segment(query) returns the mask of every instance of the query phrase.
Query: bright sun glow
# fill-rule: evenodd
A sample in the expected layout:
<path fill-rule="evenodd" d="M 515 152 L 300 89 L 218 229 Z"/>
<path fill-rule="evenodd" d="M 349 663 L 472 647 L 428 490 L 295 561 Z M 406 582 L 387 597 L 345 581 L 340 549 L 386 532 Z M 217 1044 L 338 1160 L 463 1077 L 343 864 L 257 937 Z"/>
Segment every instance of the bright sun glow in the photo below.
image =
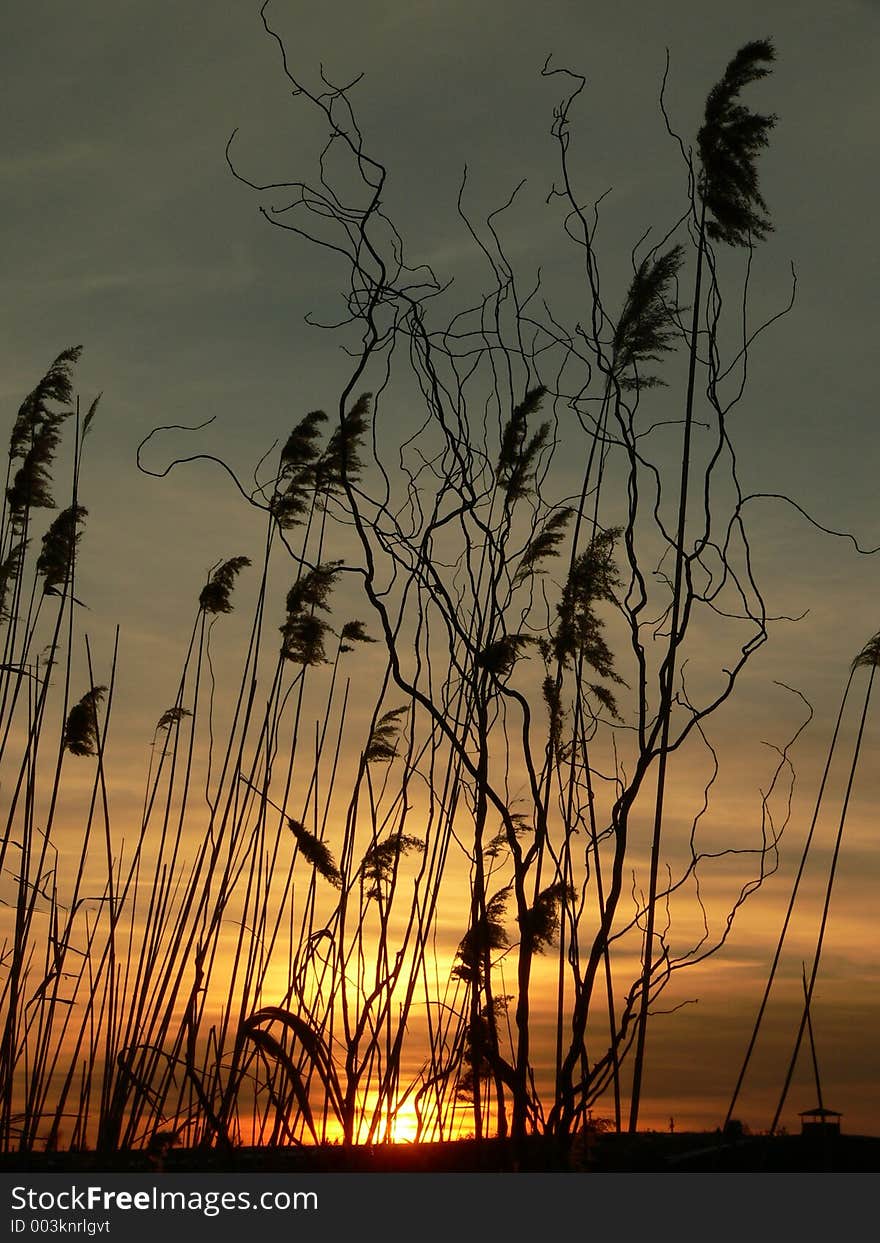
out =
<path fill-rule="evenodd" d="M 396 1111 L 391 1127 L 391 1138 L 393 1143 L 413 1143 L 416 1139 L 418 1122 L 414 1106 L 411 1101 L 406 1101 Z"/>

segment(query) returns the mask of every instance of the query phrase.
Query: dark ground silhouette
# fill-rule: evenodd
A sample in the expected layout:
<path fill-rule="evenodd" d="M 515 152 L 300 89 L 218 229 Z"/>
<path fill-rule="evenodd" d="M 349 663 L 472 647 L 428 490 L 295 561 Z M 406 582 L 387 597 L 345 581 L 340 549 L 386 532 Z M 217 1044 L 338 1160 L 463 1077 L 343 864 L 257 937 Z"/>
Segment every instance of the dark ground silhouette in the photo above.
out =
<path fill-rule="evenodd" d="M 102 1155 L 93 1151 L 10 1154 L 0 1155 L 0 1173 L 11 1172 L 204 1173 L 433 1173 L 557 1172 L 561 1173 L 692 1172 L 880 1172 L 880 1137 L 840 1135 L 825 1140 L 798 1135 L 746 1136 L 725 1140 L 719 1132 L 644 1133 L 636 1135 L 599 1134 L 586 1142 L 579 1138 L 570 1154 L 564 1153 L 546 1137 L 533 1137 L 516 1149 L 511 1143 L 497 1140 L 465 1140 L 418 1144 L 388 1144 L 347 1148 L 337 1145 L 221 1150 L 171 1149 L 161 1155 L 138 1149 Z"/>

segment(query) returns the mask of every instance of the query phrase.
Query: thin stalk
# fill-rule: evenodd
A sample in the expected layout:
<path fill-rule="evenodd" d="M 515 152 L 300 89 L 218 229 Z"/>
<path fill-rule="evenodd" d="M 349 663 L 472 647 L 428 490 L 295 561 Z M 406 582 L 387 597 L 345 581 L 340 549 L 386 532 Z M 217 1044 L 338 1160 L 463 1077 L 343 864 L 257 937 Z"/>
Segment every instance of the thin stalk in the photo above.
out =
<path fill-rule="evenodd" d="M 652 835 L 641 988 L 629 1123 L 629 1133 L 637 1132 L 646 1043 L 654 944 L 655 910 L 657 902 L 660 850 L 677 651 L 682 635 L 678 632 L 683 609 L 682 590 L 686 556 L 684 546 L 686 525 L 700 309 L 702 273 L 705 247 L 706 206 L 703 200 L 700 212 L 688 372 L 679 497 L 675 565 L 668 651 L 661 671 L 659 712 L 661 720 L 655 811 Z"/>

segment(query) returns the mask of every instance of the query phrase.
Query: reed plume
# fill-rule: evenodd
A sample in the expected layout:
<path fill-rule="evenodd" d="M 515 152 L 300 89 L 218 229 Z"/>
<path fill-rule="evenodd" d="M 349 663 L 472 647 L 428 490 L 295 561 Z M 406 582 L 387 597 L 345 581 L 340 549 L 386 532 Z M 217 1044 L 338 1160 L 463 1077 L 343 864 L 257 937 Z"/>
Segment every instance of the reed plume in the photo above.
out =
<path fill-rule="evenodd" d="M 73 505 L 64 510 L 55 518 L 42 540 L 42 548 L 36 563 L 36 570 L 43 578 L 45 594 L 53 592 L 68 581 L 77 546 L 82 536 L 81 526 L 89 512 L 81 505 Z"/>
<path fill-rule="evenodd" d="M 305 665 L 318 665 L 326 660 L 325 641 L 331 630 L 330 623 L 316 615 L 315 610 L 329 611 L 328 599 L 341 563 L 336 561 L 319 565 L 302 576 L 289 590 L 286 599 L 286 619 L 279 628 L 282 635 L 281 655 L 285 659 Z"/>
<path fill-rule="evenodd" d="M 698 189 L 707 213 L 706 231 L 709 238 L 734 246 L 747 246 L 754 240 L 763 240 L 773 227 L 767 213 L 767 206 L 759 190 L 756 162 L 757 155 L 768 143 L 769 134 L 777 117 L 752 112 L 737 101 L 743 87 L 768 75 L 776 54 L 770 40 L 757 40 L 744 45 L 729 63 L 722 78 L 708 94 L 705 111 L 705 120 L 697 139 L 701 168 Z"/>
<path fill-rule="evenodd" d="M 338 868 L 328 847 L 311 832 L 298 820 L 288 817 L 288 825 L 294 836 L 300 853 L 313 868 L 325 879 L 335 887 L 340 887 L 342 879 Z"/>
<path fill-rule="evenodd" d="M 105 686 L 96 686 L 87 691 L 69 712 L 64 731 L 64 746 L 71 754 L 82 757 L 95 756 L 98 744 L 98 731 L 97 706 L 108 690 Z"/>
<path fill-rule="evenodd" d="M 210 576 L 199 597 L 199 608 L 206 614 L 227 614 L 232 611 L 231 594 L 236 577 L 243 568 L 251 565 L 250 559 L 245 556 L 237 556 L 221 564 Z"/>
<path fill-rule="evenodd" d="M 675 319 L 681 309 L 675 297 L 677 277 L 685 255 L 683 246 L 676 245 L 663 255 L 644 258 L 634 274 L 613 339 L 613 371 L 622 389 L 635 391 L 666 384 L 661 378 L 641 371 L 643 364 L 659 361 L 672 347 L 678 335 Z"/>
<path fill-rule="evenodd" d="M 502 433 L 500 449 L 496 469 L 497 482 L 506 494 L 509 501 L 513 502 L 527 495 L 540 453 L 547 443 L 551 428 L 550 422 L 542 423 L 534 434 L 528 440 L 529 418 L 539 410 L 546 391 L 545 386 L 538 386 L 528 391 L 522 402 L 516 406 Z"/>

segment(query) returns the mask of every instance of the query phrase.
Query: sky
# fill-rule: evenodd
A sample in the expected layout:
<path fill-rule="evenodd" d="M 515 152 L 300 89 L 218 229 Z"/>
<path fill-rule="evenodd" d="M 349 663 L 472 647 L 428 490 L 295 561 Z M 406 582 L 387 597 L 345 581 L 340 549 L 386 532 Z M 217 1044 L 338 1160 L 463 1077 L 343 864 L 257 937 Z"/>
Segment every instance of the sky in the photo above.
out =
<path fill-rule="evenodd" d="M 0 56 L 4 122 L 0 166 L 3 273 L 0 394 L 7 422 L 54 356 L 70 344 L 85 347 L 75 383 L 85 402 L 101 391 L 100 417 L 88 446 L 83 485 L 90 517 L 80 570 L 92 642 L 105 666 L 120 625 L 120 673 L 113 746 L 122 784 L 135 789 L 151 727 L 172 698 L 184 627 L 207 571 L 219 559 L 251 551 L 258 527 L 219 472 L 202 462 L 154 479 L 137 471 L 136 447 L 156 425 L 214 423 L 188 439 L 151 441 L 149 463 L 159 470 L 179 452 L 217 452 L 246 473 L 306 410 L 333 405 L 341 365 L 340 338 L 305 323 L 339 316 L 339 269 L 332 258 L 265 223 L 258 206 L 281 200 L 249 190 L 229 172 L 226 147 L 242 177 L 264 184 L 312 174 L 321 134 L 303 100 L 294 98 L 254 2 L 91 0 L 77 6 L 34 0 L 7 13 Z M 696 4 L 520 2 L 298 5 L 274 0 L 267 10 L 303 80 L 352 81 L 362 131 L 389 171 L 385 205 L 406 241 L 408 255 L 469 290 L 477 261 L 455 207 L 464 167 L 468 212 L 479 221 L 526 180 L 505 223 L 506 250 L 525 280 L 539 269 L 564 308 L 576 305 L 578 272 L 546 196 L 558 173 L 550 126 L 562 83 L 540 73 L 546 59 L 585 74 L 587 86 L 572 113 L 572 161 L 585 202 L 606 193 L 598 242 L 607 287 L 625 289 L 633 245 L 682 203 L 682 168 L 656 104 L 669 49 L 667 108 L 678 132 L 693 139 L 707 91 L 737 48 L 750 39 L 771 37 L 779 60 L 753 99 L 779 119 L 759 168 L 775 231 L 757 252 L 751 293 L 756 317 L 785 306 L 796 269 L 797 300 L 756 349 L 735 431 L 747 490 L 788 494 L 827 528 L 853 533 L 863 550 L 880 547 L 874 412 L 877 62 L 880 10 L 875 2 Z M 802 708 L 775 682 L 799 689 L 815 714 L 797 749 L 798 793 L 780 868 L 721 955 L 690 976 L 682 996 L 700 1000 L 670 1018 L 650 1067 L 651 1124 L 662 1126 L 669 1115 L 707 1125 L 718 1116 L 718 1083 L 743 1050 L 851 659 L 878 628 L 878 557 L 858 554 L 851 541 L 821 533 L 789 506 L 756 505 L 756 568 L 777 611 L 803 619 L 779 626 L 743 684 L 739 715 L 718 725 L 729 773 L 720 819 L 732 827 L 760 806 L 752 737 L 782 745 L 800 723 Z M 869 719 L 813 1014 L 827 1097 L 851 1131 L 880 1133 L 880 973 L 875 962 L 879 724 Z M 756 1129 L 767 1125 L 779 1058 L 762 1063 L 741 1114 Z M 800 1077 L 785 1119 L 814 1104 L 809 1078 Z M 782 1045 L 793 1009 L 771 1016 Z M 403 431 L 412 417 L 401 403 L 390 416 Z M 789 980 L 800 978 L 796 947 Z"/>

